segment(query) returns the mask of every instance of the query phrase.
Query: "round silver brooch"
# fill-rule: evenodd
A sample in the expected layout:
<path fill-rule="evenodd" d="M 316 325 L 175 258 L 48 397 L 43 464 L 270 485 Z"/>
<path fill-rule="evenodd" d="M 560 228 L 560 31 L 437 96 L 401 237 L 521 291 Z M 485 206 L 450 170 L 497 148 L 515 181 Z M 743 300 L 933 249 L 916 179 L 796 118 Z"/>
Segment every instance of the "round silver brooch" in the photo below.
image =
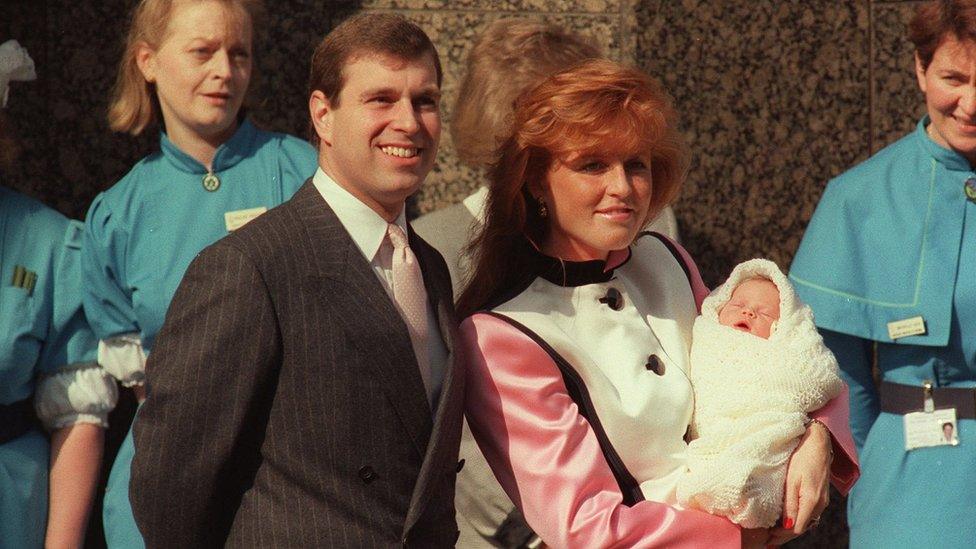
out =
<path fill-rule="evenodd" d="M 203 177 L 202 181 L 202 185 L 205 190 L 210 192 L 214 192 L 219 189 L 221 183 L 219 179 L 216 175 L 212 173 L 208 173 Z"/>

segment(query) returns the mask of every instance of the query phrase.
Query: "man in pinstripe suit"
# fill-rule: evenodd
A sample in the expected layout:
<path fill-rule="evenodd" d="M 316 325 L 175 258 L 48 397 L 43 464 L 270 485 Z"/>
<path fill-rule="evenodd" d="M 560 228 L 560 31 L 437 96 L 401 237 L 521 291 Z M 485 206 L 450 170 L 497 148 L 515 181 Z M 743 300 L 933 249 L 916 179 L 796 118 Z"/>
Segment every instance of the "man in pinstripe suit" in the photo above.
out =
<path fill-rule="evenodd" d="M 456 326 L 449 273 L 441 255 L 407 228 L 407 241 L 423 278 L 413 278 L 426 294 L 426 330 L 418 330 L 392 289 L 402 283 L 390 258 L 404 249 L 392 234 L 407 227 L 403 212 L 405 199 L 417 190 L 433 164 L 440 132 L 439 99 L 441 72 L 436 50 L 421 29 L 395 15 L 372 14 L 352 17 L 327 36 L 313 54 L 309 106 L 321 167 L 295 196 L 202 252 L 189 268 L 171 306 L 147 367 L 150 395 L 138 416 L 131 496 L 136 519 L 148 547 L 326 547 L 453 546 L 457 535 L 453 502 L 463 394 L 463 372 L 453 351 Z"/>

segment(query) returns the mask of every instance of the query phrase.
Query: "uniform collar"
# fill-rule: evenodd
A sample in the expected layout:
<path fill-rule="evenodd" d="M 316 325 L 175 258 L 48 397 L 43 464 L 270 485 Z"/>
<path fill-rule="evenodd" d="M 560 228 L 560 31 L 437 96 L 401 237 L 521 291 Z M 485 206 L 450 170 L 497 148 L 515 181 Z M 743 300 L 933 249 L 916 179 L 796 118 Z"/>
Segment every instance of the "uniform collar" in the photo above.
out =
<path fill-rule="evenodd" d="M 247 156 L 253 149 L 253 143 L 257 135 L 257 130 L 250 121 L 245 118 L 240 121 L 237 129 L 230 139 L 217 148 L 212 164 L 213 172 L 219 172 L 235 165 Z M 177 147 L 168 137 L 163 130 L 160 135 L 161 150 L 165 158 L 179 170 L 194 174 L 208 174 L 207 168 L 198 161 Z"/>
<path fill-rule="evenodd" d="M 524 239 L 523 244 L 526 248 L 533 271 L 540 277 L 554 284 L 565 287 L 576 287 L 590 284 L 606 282 L 612 279 L 614 275 L 614 270 L 627 262 L 632 254 L 629 248 L 612 251 L 607 260 L 578 261 L 569 261 L 549 256 L 536 249 L 528 239 Z"/>
<path fill-rule="evenodd" d="M 363 254 L 367 261 L 373 261 L 386 236 L 389 223 L 375 211 L 350 193 L 342 187 L 319 167 L 313 177 L 313 184 L 334 212 L 358 248 Z M 404 232 L 408 234 L 404 207 L 395 222 Z"/>
<path fill-rule="evenodd" d="M 930 117 L 926 114 L 918 123 L 916 129 L 916 134 L 919 138 L 918 140 L 926 153 L 948 169 L 955 171 L 960 171 L 971 172 L 973 169 L 968 160 L 960 154 L 937 143 L 930 137 L 926 129 L 930 122 Z"/>

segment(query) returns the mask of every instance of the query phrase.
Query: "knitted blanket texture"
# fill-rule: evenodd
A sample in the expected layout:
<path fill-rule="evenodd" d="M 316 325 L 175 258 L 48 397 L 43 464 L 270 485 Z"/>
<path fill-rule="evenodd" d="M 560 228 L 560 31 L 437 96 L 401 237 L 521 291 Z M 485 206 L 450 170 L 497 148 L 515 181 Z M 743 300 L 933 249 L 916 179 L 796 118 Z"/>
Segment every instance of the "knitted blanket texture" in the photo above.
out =
<path fill-rule="evenodd" d="M 781 516 L 787 462 L 804 431 L 808 413 L 821 407 L 842 391 L 836 359 L 824 344 L 814 324 L 812 311 L 799 300 L 788 280 L 772 261 L 753 259 L 737 266 L 727 281 L 708 296 L 694 325 L 690 377 L 695 393 L 695 406 L 688 452 L 688 468 L 678 484 L 677 495 L 680 505 L 723 516 L 747 528 L 774 526 Z M 718 324 L 718 312 L 741 282 L 758 276 L 772 280 L 780 291 L 780 315 L 769 340 Z"/>

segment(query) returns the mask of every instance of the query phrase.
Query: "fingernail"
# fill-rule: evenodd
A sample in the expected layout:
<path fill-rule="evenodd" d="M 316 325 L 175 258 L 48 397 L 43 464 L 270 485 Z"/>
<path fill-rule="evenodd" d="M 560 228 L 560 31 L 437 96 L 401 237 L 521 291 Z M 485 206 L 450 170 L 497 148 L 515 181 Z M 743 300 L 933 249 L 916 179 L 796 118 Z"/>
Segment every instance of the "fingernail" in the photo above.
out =
<path fill-rule="evenodd" d="M 793 528 L 795 523 L 793 518 L 788 517 L 784 519 L 783 523 L 783 527 L 787 529 L 789 529 Z"/>

